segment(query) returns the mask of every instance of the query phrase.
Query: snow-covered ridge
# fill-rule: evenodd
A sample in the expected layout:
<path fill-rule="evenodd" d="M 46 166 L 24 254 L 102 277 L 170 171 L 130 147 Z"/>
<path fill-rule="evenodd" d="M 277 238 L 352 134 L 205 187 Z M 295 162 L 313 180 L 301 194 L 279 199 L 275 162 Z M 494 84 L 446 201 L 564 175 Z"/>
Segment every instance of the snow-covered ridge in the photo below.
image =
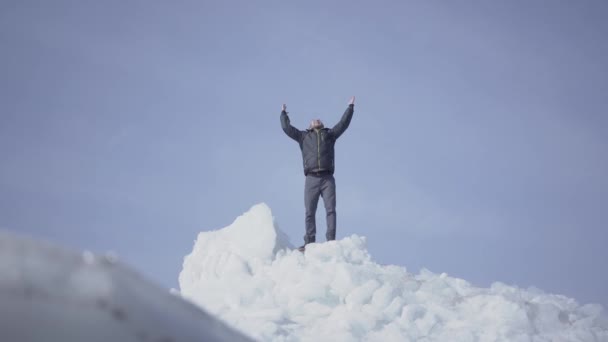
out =
<path fill-rule="evenodd" d="M 215 314 L 236 328 L 261 341 L 539 341 L 608 341 L 608 319 L 602 306 L 595 304 L 581 305 L 573 299 L 532 289 L 522 289 L 496 282 L 489 288 L 475 287 L 463 280 L 424 270 L 416 275 L 408 273 L 404 267 L 380 265 L 374 262 L 365 247 L 366 238 L 355 235 L 336 241 L 308 245 L 305 254 L 295 251 L 274 221 L 270 208 L 260 203 L 238 218 L 232 225 L 220 230 L 199 233 L 191 255 L 186 256 L 179 280 L 182 295 Z"/>
<path fill-rule="evenodd" d="M 83 254 L 61 248 L 54 245 L 0 231 L 0 342 L 109 342 L 150 342 L 154 341 L 179 342 L 212 342 L 237 341 L 246 342 L 250 340 L 207 313 L 179 297 L 152 283 L 137 273 L 118 262 L 114 256 L 96 256 L 89 252 Z"/>

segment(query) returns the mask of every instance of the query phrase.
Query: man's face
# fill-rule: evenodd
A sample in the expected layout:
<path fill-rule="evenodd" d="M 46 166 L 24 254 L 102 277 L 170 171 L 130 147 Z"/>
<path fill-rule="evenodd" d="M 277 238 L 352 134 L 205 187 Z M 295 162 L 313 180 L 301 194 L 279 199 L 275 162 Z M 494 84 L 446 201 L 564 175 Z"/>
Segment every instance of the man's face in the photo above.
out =
<path fill-rule="evenodd" d="M 311 121 L 310 128 L 313 129 L 320 129 L 324 127 L 324 126 L 321 120 L 319 119 L 314 119 Z"/>

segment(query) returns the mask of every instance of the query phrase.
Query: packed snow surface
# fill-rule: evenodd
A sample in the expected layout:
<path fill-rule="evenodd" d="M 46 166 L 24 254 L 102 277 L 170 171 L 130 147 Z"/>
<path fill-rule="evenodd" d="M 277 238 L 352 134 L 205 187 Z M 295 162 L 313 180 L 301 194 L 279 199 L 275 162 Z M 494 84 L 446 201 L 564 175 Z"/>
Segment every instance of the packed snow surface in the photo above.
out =
<path fill-rule="evenodd" d="M 43 242 L 10 234 L 0 231 L 0 342 L 200 342 L 246 342 L 250 340 L 203 310 L 157 286 L 123 265 L 111 256 L 98 256 L 91 253 L 77 253 Z"/>
<path fill-rule="evenodd" d="M 423 270 L 418 274 L 408 273 L 404 267 L 375 263 L 366 249 L 366 238 L 355 235 L 336 241 L 308 245 L 305 254 L 295 250 L 275 224 L 271 211 L 265 204 L 257 204 L 226 228 L 199 233 L 191 254 L 187 255 L 179 279 L 181 294 L 250 336 L 260 341 L 508 341 L 516 342 L 533 341 L 608 341 L 608 319 L 602 306 L 595 304 L 581 305 L 571 298 L 545 293 L 537 289 L 525 289 L 494 282 L 489 288 L 477 288 L 464 280 Z"/>

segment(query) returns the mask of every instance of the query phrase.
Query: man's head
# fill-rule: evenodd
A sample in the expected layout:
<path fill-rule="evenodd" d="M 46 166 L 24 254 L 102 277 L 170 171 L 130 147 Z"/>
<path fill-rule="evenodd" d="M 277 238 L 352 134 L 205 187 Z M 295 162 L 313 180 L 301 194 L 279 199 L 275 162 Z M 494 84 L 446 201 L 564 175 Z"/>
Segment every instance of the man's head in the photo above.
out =
<path fill-rule="evenodd" d="M 315 119 L 311 121 L 309 129 L 320 129 L 324 128 L 324 126 L 321 120 L 319 119 Z"/>

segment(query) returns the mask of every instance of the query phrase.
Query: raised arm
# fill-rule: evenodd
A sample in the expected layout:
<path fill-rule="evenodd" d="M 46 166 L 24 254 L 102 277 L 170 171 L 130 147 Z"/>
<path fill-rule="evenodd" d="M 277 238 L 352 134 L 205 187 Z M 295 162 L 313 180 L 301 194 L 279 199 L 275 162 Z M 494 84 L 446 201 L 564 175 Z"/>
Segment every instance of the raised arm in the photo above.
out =
<path fill-rule="evenodd" d="M 341 119 L 332 129 L 332 131 L 336 139 L 340 137 L 348 127 L 352 119 L 354 111 L 354 103 L 355 97 L 353 96 L 350 100 L 348 106 L 343 115 Z"/>
<path fill-rule="evenodd" d="M 281 126 L 284 132 L 291 138 L 298 142 L 301 142 L 302 138 L 302 132 L 290 124 L 290 120 L 287 114 L 286 110 L 286 106 L 287 105 L 283 104 L 282 109 L 282 111 L 280 116 Z"/>

